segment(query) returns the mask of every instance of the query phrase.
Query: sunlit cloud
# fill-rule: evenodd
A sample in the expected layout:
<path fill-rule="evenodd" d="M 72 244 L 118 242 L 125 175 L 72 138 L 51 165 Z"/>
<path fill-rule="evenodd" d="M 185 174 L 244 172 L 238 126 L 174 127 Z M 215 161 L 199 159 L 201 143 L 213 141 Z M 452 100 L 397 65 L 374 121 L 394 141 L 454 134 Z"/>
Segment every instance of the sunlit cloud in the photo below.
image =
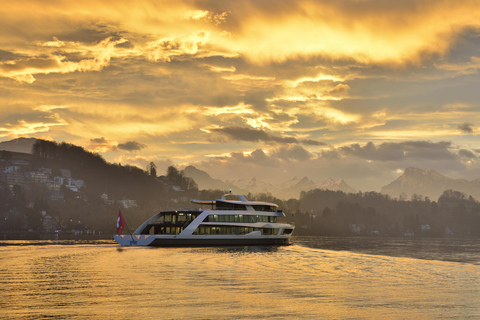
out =
<path fill-rule="evenodd" d="M 63 47 L 67 44 L 63 41 L 60 41 L 57 37 L 53 37 L 53 41 L 39 42 L 37 42 L 37 45 L 45 47 L 53 47 L 58 48 Z"/>
<path fill-rule="evenodd" d="M 189 10 L 183 14 L 182 18 L 188 20 L 203 20 L 214 23 L 214 24 L 218 25 L 226 21 L 228 14 L 227 12 L 220 13 L 218 14 L 210 12 L 207 10 Z"/>
<path fill-rule="evenodd" d="M 163 38 L 155 41 L 149 42 L 146 45 L 147 56 L 149 60 L 154 61 L 170 62 L 174 56 L 189 55 L 193 55 L 197 53 L 201 50 L 201 47 L 207 43 L 209 36 L 209 32 L 205 31 L 198 31 L 184 37 Z"/>
<path fill-rule="evenodd" d="M 251 108 L 251 106 L 246 105 L 242 103 L 236 106 L 228 106 L 220 108 L 216 107 L 205 107 L 205 111 L 203 113 L 204 115 L 208 116 L 229 115 L 233 115 L 231 114 L 237 115 L 254 114 L 254 112 Z"/>
<path fill-rule="evenodd" d="M 85 149 L 88 151 L 95 153 L 104 153 L 111 150 L 117 146 L 117 142 L 110 142 L 104 137 L 100 137 L 102 138 L 97 138 L 91 139 L 87 145 L 85 145 Z"/>
<path fill-rule="evenodd" d="M 35 81 L 34 74 L 69 73 L 77 71 L 85 72 L 86 71 L 99 71 L 109 64 L 115 45 L 123 43 L 127 40 L 124 39 L 113 41 L 106 39 L 98 44 L 90 48 L 90 53 L 94 55 L 92 59 L 84 59 L 77 62 L 67 61 L 64 56 L 56 55 L 52 55 L 48 58 L 36 57 L 20 60 L 0 62 L 0 76 L 14 79 L 20 82 L 32 83 Z"/>
<path fill-rule="evenodd" d="M 236 86 L 239 91 L 245 91 L 254 88 L 270 88 L 276 85 L 274 77 L 269 77 L 257 76 L 242 74 L 234 74 L 232 75 L 224 75 L 222 78 L 228 81 L 232 84 Z"/>
<path fill-rule="evenodd" d="M 45 1 L 4 2 L 0 9 L 0 137 L 4 140 L 22 136 L 41 137 L 78 144 L 110 161 L 136 165 L 143 168 L 151 161 L 167 164 L 203 166 L 224 177 L 242 172 L 267 178 L 293 174 L 297 176 L 337 174 L 336 178 L 347 178 L 343 174 L 360 179 L 389 179 L 407 165 L 430 166 L 465 175 L 480 176 L 478 145 L 479 101 L 478 91 L 480 60 L 480 12 L 477 1 L 463 0 L 432 1 L 428 0 L 396 1 L 373 0 L 305 1 L 284 2 L 266 1 L 137 1 Z M 413 152 L 431 154 L 443 148 L 444 165 L 432 157 L 409 157 Z M 433 140 L 428 144 L 407 144 L 418 140 Z M 399 156 L 386 162 L 389 152 Z M 440 141 L 449 141 L 449 145 L 434 145 Z"/>
<path fill-rule="evenodd" d="M 305 82 L 316 82 L 323 81 L 327 80 L 335 82 L 341 82 L 345 80 L 345 79 L 336 76 L 323 74 L 319 74 L 315 77 L 304 77 L 300 79 L 286 81 L 287 86 L 296 87 Z"/>
<path fill-rule="evenodd" d="M 246 21 L 242 24 L 235 42 L 230 43 L 232 47 L 248 56 L 253 62 L 264 63 L 271 61 L 280 62 L 300 56 L 306 57 L 319 55 L 334 58 L 352 58 L 361 63 L 390 63 L 394 64 L 415 63 L 432 54 L 444 54 L 455 39 L 456 34 L 463 26 L 478 25 L 480 14 L 479 10 L 471 10 L 470 6 L 447 1 L 440 4 L 435 4 L 424 1 L 417 7 L 405 2 L 390 2 L 381 6 L 376 1 L 306 2 L 302 1 L 294 5 L 277 6 L 274 16 L 271 12 L 259 10 L 256 14 L 245 17 Z M 475 2 L 465 2 L 471 4 Z"/>
<path fill-rule="evenodd" d="M 15 124 L 7 124 L 0 128 L 0 137 L 4 137 L 15 138 L 25 136 L 29 136 L 33 134 L 43 133 L 47 132 L 52 128 L 56 126 L 64 126 L 68 124 L 59 118 L 57 122 L 28 122 L 24 120 L 20 120 Z"/>
<path fill-rule="evenodd" d="M 42 105 L 34 109 L 35 110 L 46 112 L 50 112 L 54 110 L 62 109 L 66 109 L 70 107 L 68 106 L 62 106 L 46 105 Z"/>

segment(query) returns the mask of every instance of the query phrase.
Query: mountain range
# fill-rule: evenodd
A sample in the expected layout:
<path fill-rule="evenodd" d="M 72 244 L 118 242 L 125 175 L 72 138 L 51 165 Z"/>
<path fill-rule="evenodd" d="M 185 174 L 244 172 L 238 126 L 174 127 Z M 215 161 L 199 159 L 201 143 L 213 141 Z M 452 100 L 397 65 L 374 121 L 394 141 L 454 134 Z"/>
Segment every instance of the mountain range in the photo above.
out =
<path fill-rule="evenodd" d="M 300 179 L 296 177 L 279 184 L 274 184 L 267 182 L 257 180 L 255 177 L 249 180 L 245 179 L 233 180 L 227 180 L 223 181 L 219 179 L 214 179 L 207 173 L 192 166 L 187 166 L 183 171 L 186 176 L 194 179 L 200 189 L 214 189 L 227 190 L 231 189 L 236 193 L 241 193 L 245 194 L 249 192 L 256 193 L 268 192 L 277 197 L 282 199 L 299 198 L 301 192 L 316 189 L 326 189 L 336 191 L 342 191 L 346 193 L 354 193 L 357 191 L 348 185 L 344 180 L 338 180 L 328 179 L 320 183 L 315 183 L 307 177 Z"/>
<path fill-rule="evenodd" d="M 19 138 L 12 140 L 8 141 L 0 142 L 0 151 L 4 150 L 6 151 L 24 153 L 31 153 L 33 145 L 37 140 L 36 138 Z"/>
<path fill-rule="evenodd" d="M 470 181 L 463 179 L 454 179 L 450 178 L 430 169 L 422 169 L 411 167 L 406 169 L 402 175 L 394 181 L 382 188 L 381 193 L 387 194 L 393 197 L 399 197 L 399 195 L 403 193 L 408 197 L 410 197 L 414 194 L 426 196 L 435 201 L 440 197 L 445 190 L 451 189 L 455 191 L 459 191 L 464 193 L 468 196 L 470 195 L 477 199 L 480 199 L 480 179 Z"/>
<path fill-rule="evenodd" d="M 256 193 L 268 192 L 277 197 L 282 199 L 299 198 L 301 191 L 308 191 L 314 189 L 324 189 L 349 193 L 354 193 L 358 191 L 351 187 L 343 180 L 338 180 L 328 179 L 324 181 L 316 183 L 307 177 L 299 179 L 295 177 L 280 184 L 274 184 L 267 182 L 257 180 L 255 177 L 251 179 L 227 180 L 214 179 L 208 173 L 198 169 L 193 166 L 187 166 L 184 170 L 185 176 L 193 178 L 198 185 L 200 189 L 214 189 L 227 190 L 231 189 L 235 192 L 245 194 L 249 192 Z M 423 169 L 411 167 L 406 169 L 402 175 L 389 184 L 381 188 L 381 193 L 389 195 L 394 198 L 398 198 L 402 195 L 408 199 L 414 194 L 428 197 L 435 202 L 441 196 L 444 191 L 449 189 L 462 192 L 468 196 L 471 195 L 476 199 L 480 199 L 480 179 L 471 180 L 461 179 L 453 179 L 439 173 L 431 169 Z M 33 144 L 38 140 L 34 138 L 20 138 L 12 140 L 0 142 L 0 150 L 31 154 Z"/>

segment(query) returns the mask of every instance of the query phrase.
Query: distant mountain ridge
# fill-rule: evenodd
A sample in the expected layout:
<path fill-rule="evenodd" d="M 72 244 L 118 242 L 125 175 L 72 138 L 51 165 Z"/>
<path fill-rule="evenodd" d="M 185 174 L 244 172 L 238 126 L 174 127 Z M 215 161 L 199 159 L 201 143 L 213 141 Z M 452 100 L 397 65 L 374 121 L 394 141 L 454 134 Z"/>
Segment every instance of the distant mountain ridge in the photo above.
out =
<path fill-rule="evenodd" d="M 435 201 L 440 197 L 445 190 L 451 189 L 455 191 L 459 191 L 472 196 L 477 199 L 480 199 L 480 179 L 470 181 L 463 179 L 453 179 L 443 175 L 431 169 L 423 169 L 411 167 L 406 169 L 402 175 L 394 181 L 382 188 L 381 193 L 387 194 L 393 197 L 399 197 L 400 194 L 403 193 L 410 197 L 414 194 L 425 196 L 427 196 Z"/>
<path fill-rule="evenodd" d="M 24 153 L 31 154 L 32 152 L 32 148 L 35 143 L 38 140 L 35 138 L 19 138 L 8 141 L 0 142 L 0 150 L 4 150 L 6 151 Z"/>
<path fill-rule="evenodd" d="M 274 184 L 259 180 L 255 178 L 250 179 L 228 180 L 223 181 L 219 179 L 214 179 L 207 173 L 192 166 L 187 166 L 184 170 L 185 176 L 193 178 L 198 185 L 199 189 L 214 189 L 227 190 L 231 189 L 235 192 L 245 194 L 249 192 L 254 193 L 259 193 L 266 192 L 283 199 L 298 198 L 302 191 L 308 191 L 314 189 L 326 189 L 336 191 L 342 191 L 346 193 L 354 193 L 357 191 L 348 185 L 344 180 L 337 180 L 329 179 L 318 184 L 306 177 L 299 179 L 295 177 L 280 184 Z"/>

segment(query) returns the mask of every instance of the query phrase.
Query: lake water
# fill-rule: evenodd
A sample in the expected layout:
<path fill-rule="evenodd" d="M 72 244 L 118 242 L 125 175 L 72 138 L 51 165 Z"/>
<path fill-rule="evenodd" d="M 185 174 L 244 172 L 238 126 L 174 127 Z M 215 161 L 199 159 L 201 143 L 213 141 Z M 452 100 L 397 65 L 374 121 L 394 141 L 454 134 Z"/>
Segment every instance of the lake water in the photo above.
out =
<path fill-rule="evenodd" d="M 111 241 L 0 241 L 0 319 L 281 319 L 480 319 L 480 245 L 478 240 L 430 239 L 347 238 L 293 237 L 294 245 L 281 247 L 197 248 L 169 248 L 121 247 Z"/>

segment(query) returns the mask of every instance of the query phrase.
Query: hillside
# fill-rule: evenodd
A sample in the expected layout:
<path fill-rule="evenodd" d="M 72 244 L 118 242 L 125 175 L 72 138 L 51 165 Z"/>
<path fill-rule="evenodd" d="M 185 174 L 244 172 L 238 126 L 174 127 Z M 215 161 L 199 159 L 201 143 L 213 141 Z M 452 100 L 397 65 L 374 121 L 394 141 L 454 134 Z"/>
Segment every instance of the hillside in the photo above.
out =
<path fill-rule="evenodd" d="M 33 146 L 33 154 L 4 151 L 0 151 L 0 230 L 67 230 L 107 230 L 113 232 L 116 216 L 120 207 L 124 211 L 126 219 L 135 227 L 161 208 L 176 208 L 181 199 L 199 195 L 195 183 L 173 167 L 169 168 L 166 175 L 160 177 L 152 176 L 140 168 L 107 163 L 100 155 L 91 153 L 76 145 L 41 140 L 37 140 Z M 50 221 L 48 226 L 45 225 L 46 221 Z"/>

